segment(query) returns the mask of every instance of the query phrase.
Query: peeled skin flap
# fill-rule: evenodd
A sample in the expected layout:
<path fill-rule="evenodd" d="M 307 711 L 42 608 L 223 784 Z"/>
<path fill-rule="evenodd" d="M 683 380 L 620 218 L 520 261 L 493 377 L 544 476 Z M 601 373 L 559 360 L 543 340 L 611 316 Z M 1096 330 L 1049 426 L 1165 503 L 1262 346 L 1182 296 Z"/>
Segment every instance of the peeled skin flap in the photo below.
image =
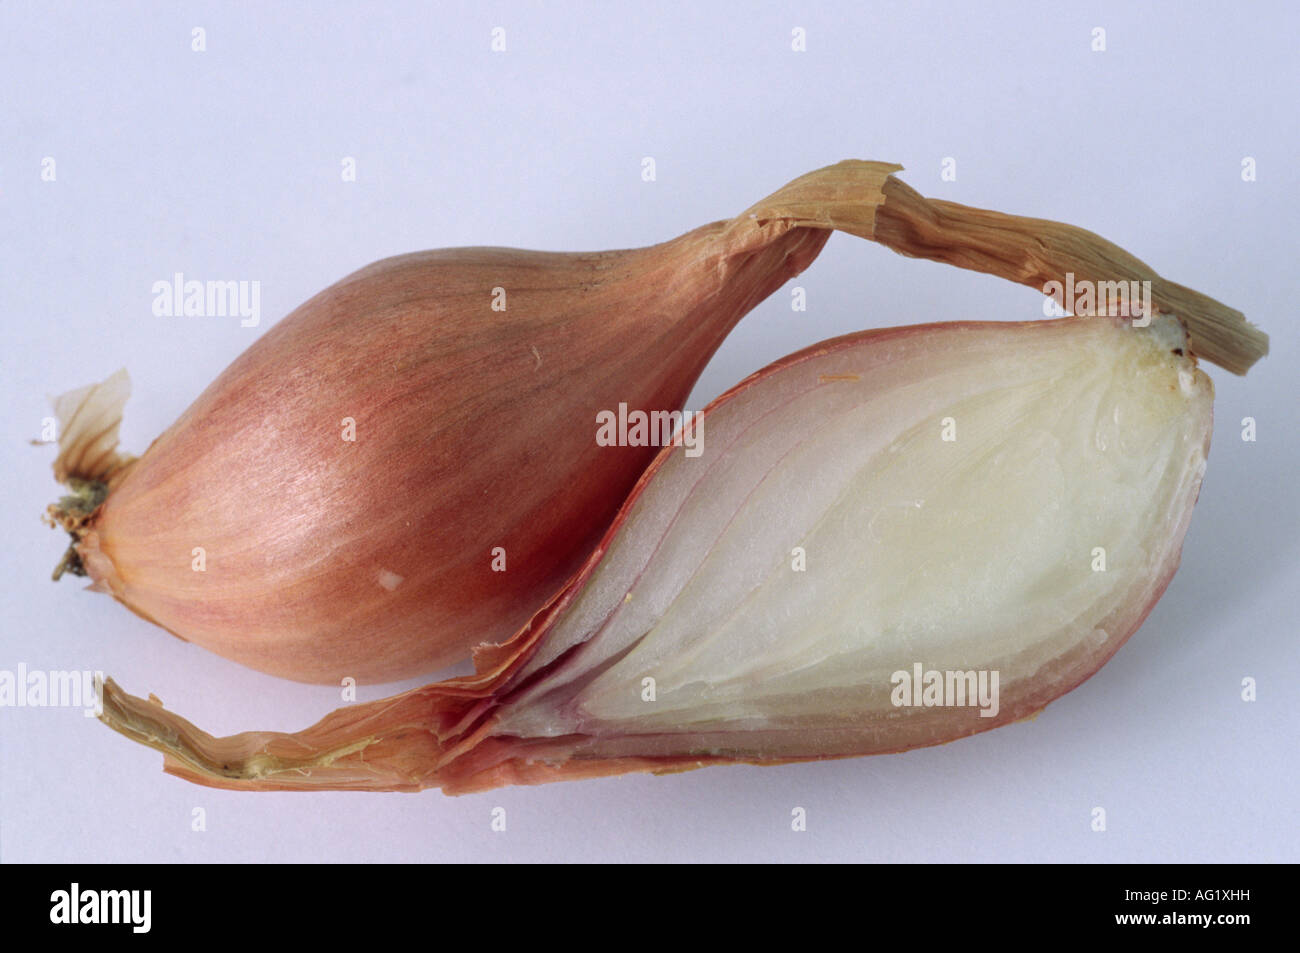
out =
<path fill-rule="evenodd" d="M 794 358 L 756 387 L 742 385 L 707 416 L 702 457 L 669 454 L 634 506 L 612 545 L 515 684 L 571 653 L 552 673 L 504 706 L 493 735 L 581 739 L 579 757 L 694 755 L 757 759 L 878 753 L 948 740 L 1024 717 L 1079 683 L 1103 664 L 1143 620 L 1173 574 L 1205 465 L 1212 420 L 1213 385 L 1188 359 L 1172 352 L 1179 341 L 1174 325 L 1141 330 L 1101 317 L 1037 323 L 921 326 L 831 342 Z M 979 707 L 894 706 L 892 674 L 925 670 L 998 673 L 997 713 L 982 717 Z"/>

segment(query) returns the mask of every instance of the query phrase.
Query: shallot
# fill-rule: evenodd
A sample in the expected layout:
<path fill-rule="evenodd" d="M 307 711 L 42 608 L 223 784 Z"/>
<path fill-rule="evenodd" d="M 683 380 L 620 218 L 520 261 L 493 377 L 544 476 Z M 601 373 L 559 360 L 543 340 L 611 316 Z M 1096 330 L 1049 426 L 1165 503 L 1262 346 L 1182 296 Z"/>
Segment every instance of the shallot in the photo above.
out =
<path fill-rule="evenodd" d="M 259 670 L 306 682 L 381 681 L 421 674 L 463 659 L 477 643 L 499 641 L 520 627 L 581 566 L 658 448 L 643 440 L 608 447 L 595 426 L 635 415 L 678 413 L 711 354 L 743 315 L 813 260 L 834 228 L 875 240 L 905 255 L 932 258 L 1048 289 L 1054 282 L 1147 283 L 1152 311 L 1176 314 L 1187 330 L 1187 350 L 1241 374 L 1266 351 L 1266 338 L 1230 308 L 1166 280 L 1123 250 L 1080 228 L 927 200 L 893 177 L 897 165 L 851 160 L 802 176 L 734 219 L 706 225 L 665 244 L 628 251 L 563 254 L 480 247 L 426 252 L 380 261 L 327 288 L 273 328 L 238 358 L 138 460 L 117 451 L 117 431 L 129 384 L 124 373 L 61 398 L 57 477 L 73 491 L 50 509 L 50 519 L 74 538 L 58 570 L 90 575 L 93 586 L 176 635 Z"/>

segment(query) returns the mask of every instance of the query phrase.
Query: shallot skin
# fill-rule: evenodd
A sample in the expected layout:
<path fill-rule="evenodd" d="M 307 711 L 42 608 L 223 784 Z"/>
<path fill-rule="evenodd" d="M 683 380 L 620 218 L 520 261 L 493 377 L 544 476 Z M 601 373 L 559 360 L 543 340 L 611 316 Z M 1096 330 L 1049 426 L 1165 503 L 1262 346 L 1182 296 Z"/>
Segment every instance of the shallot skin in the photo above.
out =
<path fill-rule="evenodd" d="M 1212 383 L 1184 354 L 1177 331 L 1148 339 L 1113 318 L 1076 318 L 1050 322 L 924 325 L 867 332 L 823 343 L 768 366 L 719 398 L 704 412 L 712 447 L 702 462 L 666 447 L 652 463 L 579 573 L 510 642 L 476 651 L 477 673 L 340 710 L 296 735 L 260 731 L 217 739 L 153 703 L 106 684 L 103 718 L 116 730 L 165 752 L 167 771 L 200 784 L 244 790 L 441 790 L 448 794 L 637 772 L 667 773 L 720 764 L 774 764 L 897 752 L 947 742 L 1031 716 L 1099 670 L 1141 625 L 1172 579 L 1199 490 L 1212 428 Z M 1018 491 L 990 508 L 969 509 L 964 483 L 948 484 L 949 501 L 930 500 L 941 529 L 931 542 L 941 549 L 952 541 L 944 520 L 966 520 L 975 528 L 1000 521 L 1025 527 L 1025 545 L 1047 545 L 1057 558 L 1002 592 L 1003 568 L 984 576 L 986 562 L 1014 559 L 993 540 L 970 560 L 943 570 L 989 600 L 982 616 L 948 615 L 965 633 L 939 630 L 927 651 L 962 668 L 989 667 L 1003 674 L 1000 705 L 988 719 L 968 707 L 895 707 L 889 702 L 888 673 L 920 659 L 915 640 L 933 603 L 908 604 L 889 627 L 856 633 L 863 616 L 833 610 L 885 564 L 860 530 L 894 503 L 872 494 L 911 483 L 858 475 L 855 452 L 883 471 L 948 454 L 931 425 L 973 381 L 976 387 L 958 414 L 966 427 L 995 426 L 966 450 L 976 462 L 1006 441 L 1011 474 L 1044 439 L 1099 476 L 1073 484 L 1058 520 L 1087 545 L 1054 542 L 1053 523 Z M 819 503 L 788 528 L 769 520 L 759 495 L 774 468 L 787 468 L 780 485 L 798 493 L 805 464 L 826 475 L 829 511 Z M 812 584 L 783 568 L 792 532 L 809 545 L 830 539 L 868 562 L 821 555 L 824 591 L 811 620 L 800 587 Z M 750 626 L 725 626 L 755 595 L 756 578 L 772 579 L 777 601 L 752 619 L 774 620 L 775 641 Z M 1015 386 L 1022 388 L 1010 408 L 1044 413 L 1029 430 L 988 408 Z M 1089 569 L 1086 546 L 1099 540 L 1113 548 L 1113 572 Z M 1082 394 L 1115 408 L 1115 430 L 1099 417 L 1097 432 Z M 749 580 L 728 554 L 756 552 L 762 573 Z M 942 554 L 925 548 L 899 558 L 906 573 Z M 845 502 L 835 478 L 873 502 L 868 512 Z M 812 667 L 823 673 L 798 691 L 781 687 Z M 646 674 L 660 677 L 658 699 L 640 696 Z M 837 438 L 856 431 L 877 445 L 859 449 Z M 978 490 L 980 500 L 1001 500 L 996 479 Z M 1024 623 L 1023 633 L 997 624 L 1007 612 Z M 1083 614 L 1052 621 L 1057 603 Z M 1138 482 L 1109 488 L 1112 471 Z M 828 447 L 843 458 L 837 470 L 821 453 Z M 1055 577 L 1063 598 L 1039 590 Z M 990 625 L 1000 648 L 979 634 Z M 1096 437 L 1117 433 L 1114 446 Z"/>

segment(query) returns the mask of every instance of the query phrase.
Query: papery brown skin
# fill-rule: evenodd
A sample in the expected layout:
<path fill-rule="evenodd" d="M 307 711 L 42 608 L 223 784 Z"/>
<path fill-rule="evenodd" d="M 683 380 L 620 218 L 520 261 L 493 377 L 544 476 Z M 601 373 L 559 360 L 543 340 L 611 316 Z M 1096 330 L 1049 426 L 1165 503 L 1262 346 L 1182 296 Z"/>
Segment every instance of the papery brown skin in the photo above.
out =
<path fill-rule="evenodd" d="M 364 268 L 313 298 L 255 342 L 136 462 L 115 454 L 117 419 L 65 399 L 61 417 L 88 417 L 82 445 L 62 441 L 55 475 L 106 483 L 109 498 L 93 512 L 54 506 L 51 517 L 76 537 L 75 554 L 95 586 L 176 635 L 256 669 L 305 682 L 384 681 L 421 674 L 462 660 L 475 645 L 508 637 L 573 574 L 655 452 L 653 447 L 601 447 L 595 442 L 596 414 L 626 403 L 630 410 L 679 410 L 715 348 L 744 314 L 812 261 L 834 228 L 875 240 L 905 255 L 932 258 L 1038 286 L 1065 270 L 1102 279 L 1154 281 L 1154 300 L 1187 322 L 1192 346 L 1240 373 L 1267 350 L 1267 339 L 1231 308 L 1163 279 L 1123 250 L 1080 228 L 924 199 L 892 176 L 896 165 L 850 160 L 800 177 L 741 215 L 651 248 L 581 255 L 485 248 L 451 249 L 392 258 Z M 342 439 L 346 418 L 355 421 L 355 442 Z M 496 289 L 504 289 L 506 310 L 493 311 Z M 492 571 L 502 552 L 507 571 Z"/>
<path fill-rule="evenodd" d="M 775 764 L 896 752 L 946 742 L 1023 719 L 1082 683 L 1108 661 L 1145 619 L 1173 577 L 1200 484 L 1200 472 L 1191 473 L 1176 498 L 1164 502 L 1172 508 L 1149 576 L 1118 578 L 1114 584 L 1138 597 L 1096 622 L 1105 639 L 1082 638 L 1027 677 L 1003 686 L 1000 712 L 988 720 L 965 708 L 904 708 L 881 722 L 803 726 L 772 722 L 766 730 L 738 724 L 707 732 L 676 730 L 623 732 L 597 720 L 580 730 L 551 737 L 518 735 L 519 712 L 544 702 L 556 713 L 583 711 L 584 666 L 602 667 L 600 654 L 584 662 L 588 642 L 556 643 L 557 629 L 625 534 L 630 532 L 651 490 L 666 479 L 669 467 L 684 473 L 681 451 L 667 448 L 658 455 L 579 574 L 508 643 L 476 652 L 477 674 L 441 682 L 376 702 L 343 708 L 297 735 L 261 731 L 217 739 L 155 704 L 127 695 L 110 680 L 105 689 L 103 719 L 115 729 L 166 753 L 166 771 L 204 785 L 245 790 L 357 790 L 412 791 L 434 786 L 451 795 L 515 785 L 641 772 L 665 773 L 727 763 Z M 1016 333 L 1048 334 L 1067 329 L 1067 321 L 995 325 L 971 323 L 915 326 L 863 333 L 830 341 L 778 361 L 722 396 L 705 411 L 705 424 L 725 413 L 747 414 L 743 402 L 762 392 L 837 385 L 836 380 L 871 380 L 871 370 L 919 348 L 964 347 L 963 335 L 1014 337 Z M 1194 366 L 1187 372 L 1189 433 L 1201 438 L 1187 450 L 1202 463 L 1209 447 L 1212 386 Z"/>
<path fill-rule="evenodd" d="M 142 616 L 218 654 L 271 674 L 312 682 L 389 681 L 460 661 L 475 644 L 513 632 L 578 567 L 657 447 L 601 447 L 595 443 L 596 413 L 609 408 L 679 409 L 713 351 L 740 317 L 810 262 L 830 233 L 798 228 L 750 254 L 732 256 L 718 247 L 682 267 L 718 228 L 711 226 L 670 247 L 587 256 L 476 249 L 430 252 L 381 262 L 335 284 L 277 325 L 230 366 L 149 450 L 110 494 L 79 548 L 92 577 Z M 492 287 L 507 288 L 508 310 L 492 311 Z M 192 571 L 192 546 L 206 550 L 206 571 Z M 356 442 L 341 439 L 344 417 L 355 419 Z M 492 571 L 494 548 L 505 550 L 506 572 Z M 386 572 L 402 577 L 391 591 L 381 583 Z"/>

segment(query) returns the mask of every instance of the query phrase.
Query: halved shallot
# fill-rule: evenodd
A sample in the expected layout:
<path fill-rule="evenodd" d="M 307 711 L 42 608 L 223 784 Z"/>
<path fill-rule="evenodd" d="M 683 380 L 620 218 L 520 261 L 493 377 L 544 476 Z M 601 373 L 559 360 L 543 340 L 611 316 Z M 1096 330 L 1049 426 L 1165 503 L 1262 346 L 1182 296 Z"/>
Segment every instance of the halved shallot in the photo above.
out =
<path fill-rule="evenodd" d="M 768 366 L 720 397 L 706 410 L 707 446 L 699 458 L 669 446 L 658 455 L 579 574 L 509 642 L 476 653 L 478 673 L 340 710 L 298 734 L 258 732 L 216 739 L 164 709 L 106 685 L 103 718 L 113 728 L 166 753 L 166 770 L 203 785 L 254 790 L 414 790 L 434 786 L 452 795 L 506 785 L 741 762 L 770 763 L 885 753 L 945 742 L 1032 715 L 1097 671 L 1141 624 L 1172 578 L 1204 472 L 1211 433 L 1213 386 L 1191 356 L 1180 321 L 1160 314 L 1146 327 L 1104 316 L 1023 323 L 930 324 L 859 333 L 820 344 Z"/>

